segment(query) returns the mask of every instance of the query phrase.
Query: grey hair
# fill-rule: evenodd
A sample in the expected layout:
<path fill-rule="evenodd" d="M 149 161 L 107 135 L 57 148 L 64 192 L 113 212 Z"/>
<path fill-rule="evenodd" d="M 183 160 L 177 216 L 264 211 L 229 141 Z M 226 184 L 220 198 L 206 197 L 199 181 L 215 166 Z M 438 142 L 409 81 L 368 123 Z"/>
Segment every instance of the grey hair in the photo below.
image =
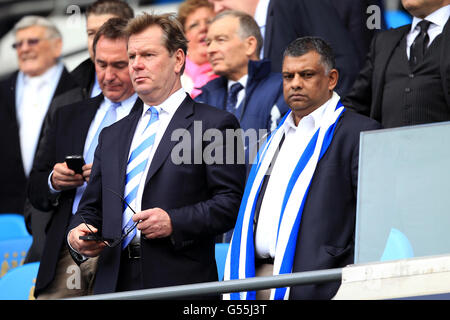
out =
<path fill-rule="evenodd" d="M 335 58 L 332 47 L 324 40 L 318 37 L 301 37 L 291 42 L 286 48 L 283 54 L 283 58 L 287 56 L 294 57 L 299 57 L 304 55 L 311 51 L 315 51 L 319 54 L 321 58 L 320 60 L 325 69 L 325 73 L 328 74 L 331 70 L 335 68 Z"/>
<path fill-rule="evenodd" d="M 62 38 L 62 36 L 59 30 L 53 22 L 52 22 L 48 19 L 44 17 L 32 15 L 27 15 L 29 16 L 25 16 L 18 21 L 15 25 L 13 29 L 14 34 L 16 34 L 19 30 L 34 26 L 40 26 L 46 28 L 47 32 L 47 36 L 50 38 Z"/>
<path fill-rule="evenodd" d="M 263 44 L 263 38 L 259 27 L 253 17 L 243 12 L 235 10 L 227 10 L 219 13 L 214 17 L 211 23 L 228 16 L 238 18 L 239 22 L 239 27 L 238 32 L 240 39 L 245 39 L 251 36 L 255 37 L 257 41 L 256 55 L 259 57 Z"/>

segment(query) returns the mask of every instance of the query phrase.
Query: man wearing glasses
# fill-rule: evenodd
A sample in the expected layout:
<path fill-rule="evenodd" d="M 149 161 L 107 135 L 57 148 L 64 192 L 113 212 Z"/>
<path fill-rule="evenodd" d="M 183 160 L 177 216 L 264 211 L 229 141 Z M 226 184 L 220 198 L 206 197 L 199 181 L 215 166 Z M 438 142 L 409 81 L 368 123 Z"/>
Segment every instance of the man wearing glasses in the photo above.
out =
<path fill-rule="evenodd" d="M 62 50 L 62 37 L 59 31 L 53 23 L 45 18 L 37 16 L 25 16 L 14 27 L 15 41 L 12 46 L 16 52 L 19 70 L 0 82 L 0 148 L 2 155 L 0 162 L 0 174 L 2 182 L 0 186 L 0 212 L 4 212 L 24 214 L 28 228 L 33 230 L 33 240 L 39 239 L 43 230 L 39 224 L 45 224 L 47 214 L 38 212 L 26 202 L 26 186 L 42 131 L 45 116 L 52 109 L 51 104 L 54 99 L 77 86 L 59 58 Z M 41 250 L 36 241 L 30 249 L 27 258 L 28 262 L 39 260 Z M 39 219 L 35 219 L 35 214 L 39 215 Z"/>
<path fill-rule="evenodd" d="M 72 215 L 77 212 L 79 201 L 89 180 L 95 150 L 99 134 L 103 128 L 123 118 L 133 111 L 138 112 L 142 109 L 142 103 L 135 94 L 128 71 L 128 58 L 126 48 L 127 41 L 124 30 L 128 20 L 117 18 L 110 18 L 98 31 L 93 41 L 93 55 L 99 84 L 103 94 L 96 97 L 59 108 L 50 116 L 34 165 L 29 184 L 29 197 L 33 204 L 43 210 L 54 209 L 55 212 L 47 231 L 46 242 L 38 274 L 35 290 L 38 299 L 55 299 L 89 294 L 89 285 L 95 271 L 96 259 L 91 259 L 77 270 L 81 276 L 79 286 L 70 285 L 71 270 L 77 269 L 66 247 L 65 231 Z M 86 164 L 82 168 L 82 172 L 78 174 L 68 166 L 65 156 L 82 155 Z"/>
<path fill-rule="evenodd" d="M 233 131 L 239 128 L 239 121 L 231 114 L 207 105 L 194 102 L 182 87 L 180 78 L 184 68 L 187 46 L 181 24 L 171 15 L 150 15 L 145 13 L 129 21 L 127 25 L 129 69 L 134 89 L 145 104 L 140 113 L 132 113 L 126 118 L 103 130 L 100 136 L 89 183 L 68 229 L 68 239 L 70 246 L 80 254 L 89 257 L 99 256 L 94 290 L 94 294 L 213 281 L 218 280 L 214 251 L 216 236 L 230 230 L 234 225 L 245 182 L 245 165 L 229 159 L 243 153 L 242 138 L 236 137 L 233 149 L 227 148 L 225 136 L 227 129 Z M 216 133 L 213 150 L 222 156 L 207 164 L 207 158 L 196 159 L 196 155 L 205 156 L 212 147 L 211 139 L 201 139 L 206 131 Z M 179 164 L 173 151 L 181 143 L 191 147 L 184 149 L 183 161 Z M 93 240 L 85 238 L 93 235 Z M 81 262 L 79 258 L 74 254 L 75 259 Z"/>

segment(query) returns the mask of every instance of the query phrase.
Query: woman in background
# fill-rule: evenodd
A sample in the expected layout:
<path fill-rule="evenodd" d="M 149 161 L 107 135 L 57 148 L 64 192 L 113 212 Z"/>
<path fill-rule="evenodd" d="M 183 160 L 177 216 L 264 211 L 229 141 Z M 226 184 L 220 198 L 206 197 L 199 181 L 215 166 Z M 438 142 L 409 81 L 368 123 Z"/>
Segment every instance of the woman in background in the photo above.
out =
<path fill-rule="evenodd" d="M 205 41 L 209 24 L 211 20 L 215 15 L 212 4 L 206 0 L 187 0 L 180 4 L 178 12 L 178 18 L 184 28 L 185 35 L 189 42 L 188 46 L 185 70 L 181 79 L 183 87 L 194 99 L 202 91 L 198 90 L 209 81 L 217 77 L 213 72 L 207 57 L 207 49 Z"/>

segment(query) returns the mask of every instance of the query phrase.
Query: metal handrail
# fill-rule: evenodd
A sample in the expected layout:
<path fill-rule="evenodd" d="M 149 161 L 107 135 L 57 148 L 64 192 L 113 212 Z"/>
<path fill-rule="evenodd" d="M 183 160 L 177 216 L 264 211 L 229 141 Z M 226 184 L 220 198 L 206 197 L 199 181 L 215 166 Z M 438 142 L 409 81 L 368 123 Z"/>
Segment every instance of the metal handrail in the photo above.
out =
<path fill-rule="evenodd" d="M 160 299 L 189 298 L 201 295 L 219 294 L 224 293 L 239 292 L 298 285 L 314 284 L 335 281 L 341 281 L 342 277 L 342 268 L 328 269 L 302 272 L 272 276 L 258 277 L 239 280 L 219 281 L 166 287 L 104 294 L 86 296 L 68 299 L 69 300 L 145 300 Z"/>

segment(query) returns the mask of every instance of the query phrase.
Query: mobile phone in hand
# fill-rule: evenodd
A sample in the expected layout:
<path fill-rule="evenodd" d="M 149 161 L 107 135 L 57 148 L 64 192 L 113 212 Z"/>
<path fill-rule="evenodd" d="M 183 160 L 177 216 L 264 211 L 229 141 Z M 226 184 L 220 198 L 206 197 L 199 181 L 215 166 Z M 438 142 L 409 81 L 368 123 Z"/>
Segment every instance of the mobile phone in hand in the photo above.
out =
<path fill-rule="evenodd" d="M 97 241 L 101 240 L 97 235 L 93 234 L 87 234 L 89 235 L 79 236 L 80 241 L 81 240 L 88 241 Z"/>
<path fill-rule="evenodd" d="M 80 174 L 82 174 L 82 168 L 85 163 L 83 156 L 79 155 L 69 155 L 71 156 L 66 156 L 65 160 L 67 165 L 70 169 L 75 171 L 75 173 Z"/>

